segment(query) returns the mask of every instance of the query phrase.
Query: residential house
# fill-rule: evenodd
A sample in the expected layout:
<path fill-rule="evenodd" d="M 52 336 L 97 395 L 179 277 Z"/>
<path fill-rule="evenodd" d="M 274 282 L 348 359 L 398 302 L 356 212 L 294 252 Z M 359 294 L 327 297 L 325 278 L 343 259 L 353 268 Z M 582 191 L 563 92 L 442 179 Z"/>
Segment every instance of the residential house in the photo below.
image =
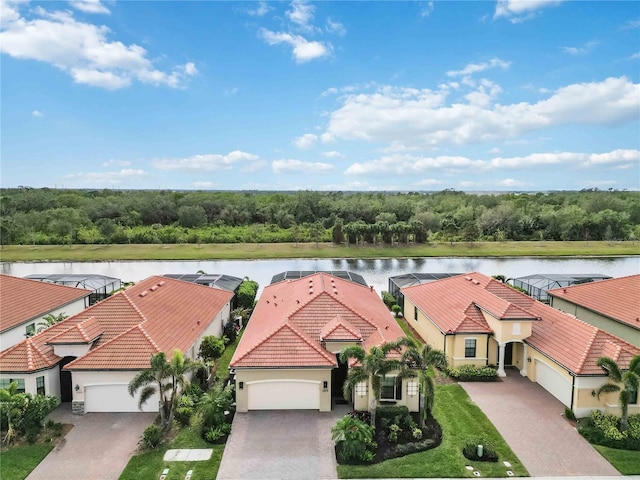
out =
<path fill-rule="evenodd" d="M 0 349 L 5 349 L 20 342 L 26 338 L 35 334 L 41 323 L 46 323 L 43 318 L 49 315 L 57 316 L 63 314 L 70 316 L 80 312 L 89 305 L 89 298 L 91 291 L 83 289 L 40 282 L 7 275 L 0 275 Z"/>
<path fill-rule="evenodd" d="M 430 345 L 444 351 L 452 368 L 467 364 L 478 366 L 497 365 L 499 376 L 506 376 L 505 367 L 515 367 L 521 374 L 538 383 L 579 416 L 585 415 L 594 408 L 617 413 L 617 396 L 611 393 L 598 398 L 595 391 L 608 381 L 604 371 L 596 363 L 599 357 L 610 356 L 624 368 L 634 355 L 640 354 L 640 348 L 616 336 L 538 301 L 488 276 L 474 272 L 425 284 L 408 287 L 402 290 L 405 299 L 404 310 L 405 318 Z M 630 410 L 640 412 L 640 408 L 633 405 Z"/>
<path fill-rule="evenodd" d="M 564 312 L 570 313 L 583 321 L 609 332 L 635 345 L 640 347 L 640 274 L 596 282 L 554 289 L 548 292 L 551 306 Z"/>
<path fill-rule="evenodd" d="M 153 276 L 124 290 L 16 345 L 0 352 L 0 381 L 6 384 L 11 380 L 20 380 L 27 392 L 48 394 L 59 396 L 63 402 L 71 401 L 74 413 L 138 411 L 138 397 L 132 398 L 127 388 L 130 381 L 138 372 L 149 367 L 151 356 L 162 351 L 170 357 L 172 351 L 177 348 L 189 358 L 196 359 L 203 336 L 211 335 L 220 336 L 224 324 L 229 320 L 232 292 L 157 276 Z M 144 411 L 158 411 L 158 399 L 150 399 L 144 406 Z"/>
<path fill-rule="evenodd" d="M 323 272 L 320 272 L 290 280 L 283 280 L 265 287 L 260 297 L 230 364 L 235 371 L 237 411 L 280 409 L 304 409 L 331 411 L 333 399 L 342 399 L 342 388 L 350 365 L 340 362 L 339 354 L 345 347 L 359 345 L 366 350 L 403 337 L 403 331 L 373 288 Z M 382 400 L 399 405 L 407 405 L 411 411 L 418 411 L 418 398 L 412 388 L 412 397 L 407 392 L 410 381 L 389 374 L 384 380 Z M 355 409 L 364 410 L 368 409 L 370 385 L 358 385 L 353 400 Z"/>

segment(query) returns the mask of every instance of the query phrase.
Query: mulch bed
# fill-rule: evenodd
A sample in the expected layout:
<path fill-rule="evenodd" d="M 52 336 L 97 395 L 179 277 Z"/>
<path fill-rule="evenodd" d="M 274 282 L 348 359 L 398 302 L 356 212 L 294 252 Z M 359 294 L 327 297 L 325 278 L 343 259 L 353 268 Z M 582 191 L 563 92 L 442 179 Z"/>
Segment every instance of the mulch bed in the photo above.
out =
<path fill-rule="evenodd" d="M 410 453 L 399 454 L 394 451 L 398 445 L 404 445 L 412 443 L 424 442 L 430 439 L 432 443 L 424 448 L 411 453 L 428 450 L 439 446 L 442 440 L 442 429 L 440 425 L 434 417 L 430 416 L 427 421 L 425 426 L 421 429 L 423 433 L 422 438 L 418 440 L 414 439 L 410 432 L 404 430 L 399 434 L 397 442 L 393 443 L 388 440 L 385 430 L 377 420 L 375 440 L 378 446 L 376 450 L 375 458 L 373 463 L 378 463 L 393 458 L 404 456 Z M 417 413 L 411 413 L 414 419 L 419 425 L 419 419 Z"/>

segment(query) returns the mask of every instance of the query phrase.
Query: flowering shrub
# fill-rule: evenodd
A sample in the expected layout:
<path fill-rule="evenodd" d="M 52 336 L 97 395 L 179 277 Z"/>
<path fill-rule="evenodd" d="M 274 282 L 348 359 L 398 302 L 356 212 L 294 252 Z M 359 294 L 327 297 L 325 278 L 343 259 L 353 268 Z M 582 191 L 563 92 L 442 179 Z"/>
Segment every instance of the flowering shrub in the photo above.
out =
<path fill-rule="evenodd" d="M 598 410 L 593 410 L 587 421 L 580 425 L 579 431 L 589 442 L 614 448 L 634 450 L 640 450 L 640 415 L 633 415 L 629 416 L 629 425 L 628 429 L 622 432 L 619 429 L 620 420 L 618 416 L 605 414 Z"/>

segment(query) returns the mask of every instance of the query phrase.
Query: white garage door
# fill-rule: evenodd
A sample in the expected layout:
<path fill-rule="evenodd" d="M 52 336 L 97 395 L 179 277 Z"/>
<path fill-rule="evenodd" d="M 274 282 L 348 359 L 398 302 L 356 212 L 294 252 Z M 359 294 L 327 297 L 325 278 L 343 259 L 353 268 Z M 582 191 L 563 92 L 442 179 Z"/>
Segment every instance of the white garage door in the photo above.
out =
<path fill-rule="evenodd" d="M 536 360 L 536 379 L 538 384 L 539 384 L 553 395 L 566 406 L 570 406 L 571 404 L 572 385 L 565 378 L 551 367 L 545 363 L 539 360 Z"/>
<path fill-rule="evenodd" d="M 92 412 L 139 412 L 138 403 L 138 396 L 132 397 L 128 392 L 128 384 L 112 384 L 90 385 L 85 386 L 85 413 Z M 157 411 L 158 407 L 158 397 L 154 394 L 143 406 L 143 411 Z"/>
<path fill-rule="evenodd" d="M 247 384 L 248 392 L 248 410 L 308 409 L 319 410 L 320 406 L 320 393 L 319 382 L 315 381 L 293 380 L 279 380 L 275 381 L 266 381 L 252 382 Z"/>

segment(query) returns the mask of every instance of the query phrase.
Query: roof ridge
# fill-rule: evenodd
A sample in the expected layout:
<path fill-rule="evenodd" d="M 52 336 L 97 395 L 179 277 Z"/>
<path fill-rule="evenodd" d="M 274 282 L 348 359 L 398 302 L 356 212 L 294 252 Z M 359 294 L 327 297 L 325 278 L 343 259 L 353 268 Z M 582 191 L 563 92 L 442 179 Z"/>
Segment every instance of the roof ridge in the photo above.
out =
<path fill-rule="evenodd" d="M 339 299 L 336 297 L 332 296 L 329 292 L 325 291 L 324 291 L 320 293 L 322 293 L 326 294 L 329 298 L 335 301 L 351 312 L 357 317 L 362 319 L 372 327 L 375 329 L 375 328 L 379 328 L 376 324 L 366 318 L 366 317 L 359 313 L 355 311 L 355 310 L 344 303 Z"/>
<path fill-rule="evenodd" d="M 326 350 L 310 339 L 302 332 L 297 330 L 293 325 L 287 322 L 283 325 L 287 326 L 297 335 L 310 346 L 328 360 L 334 362 L 335 362 L 335 359 L 328 355 Z"/>
<path fill-rule="evenodd" d="M 125 290 L 121 292 L 124 297 L 127 301 L 141 318 L 144 321 L 142 322 L 147 321 L 146 317 L 132 299 L 128 295 L 126 290 Z"/>
<path fill-rule="evenodd" d="M 592 349 L 596 339 L 598 335 L 598 328 L 593 326 L 593 331 L 590 338 L 586 349 L 584 349 L 578 363 L 579 371 L 583 369 L 587 359 Z"/>
<path fill-rule="evenodd" d="M 348 320 L 342 318 L 342 316 L 338 313 L 333 319 L 328 322 L 325 326 L 329 324 L 331 321 L 336 320 L 336 325 L 332 329 L 327 332 L 327 335 L 329 335 L 336 331 L 339 327 L 343 328 L 353 335 L 362 338 L 362 333 L 358 331 L 355 331 L 356 327 L 352 325 Z"/>

